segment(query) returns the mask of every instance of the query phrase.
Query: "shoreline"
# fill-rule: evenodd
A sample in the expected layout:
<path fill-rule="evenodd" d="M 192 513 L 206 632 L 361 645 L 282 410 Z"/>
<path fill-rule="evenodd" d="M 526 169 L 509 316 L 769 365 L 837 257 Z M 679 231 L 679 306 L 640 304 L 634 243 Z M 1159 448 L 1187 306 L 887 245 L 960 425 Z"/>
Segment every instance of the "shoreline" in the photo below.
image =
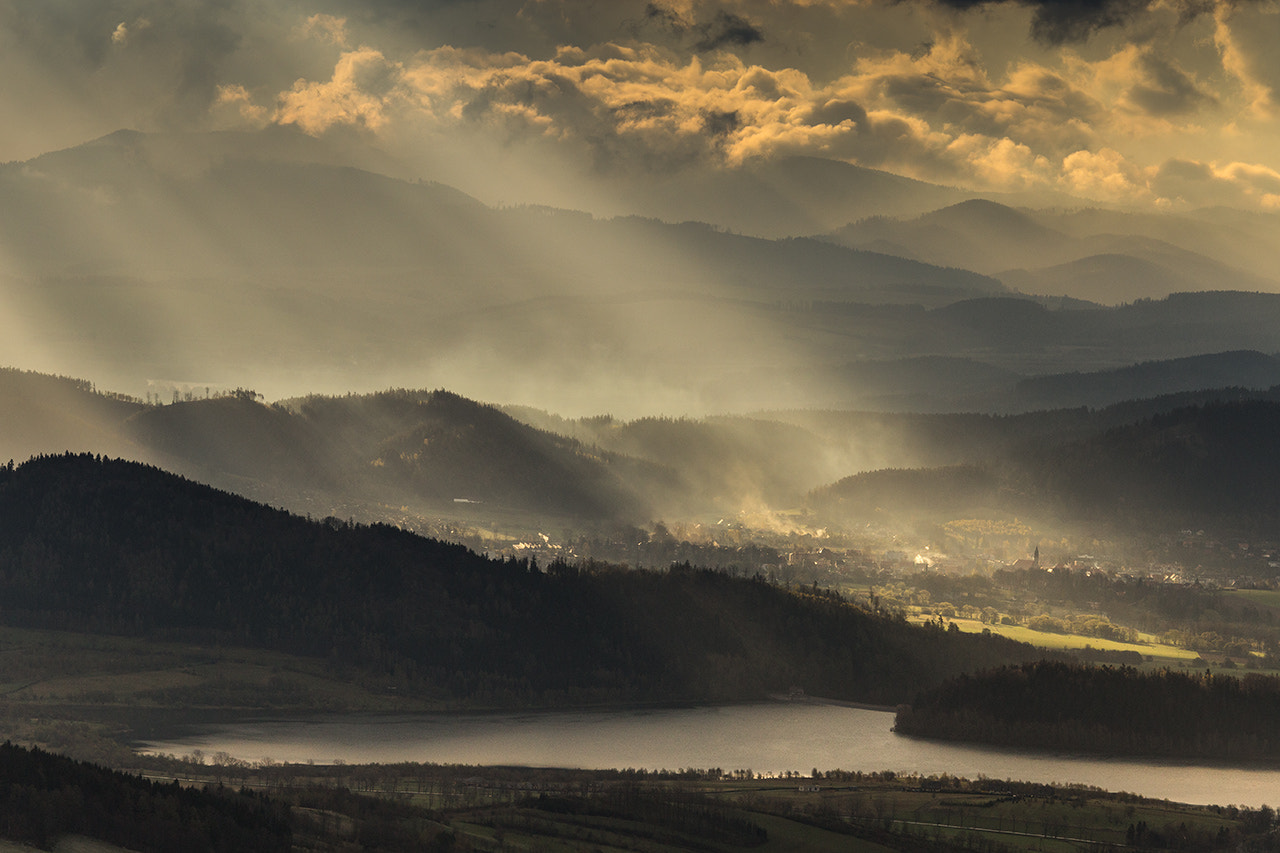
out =
<path fill-rule="evenodd" d="M 894 705 L 884 705 L 812 696 L 805 694 L 794 695 L 786 694 L 768 694 L 768 699 L 779 702 L 797 704 L 823 705 L 884 712 L 896 713 L 898 706 Z"/>

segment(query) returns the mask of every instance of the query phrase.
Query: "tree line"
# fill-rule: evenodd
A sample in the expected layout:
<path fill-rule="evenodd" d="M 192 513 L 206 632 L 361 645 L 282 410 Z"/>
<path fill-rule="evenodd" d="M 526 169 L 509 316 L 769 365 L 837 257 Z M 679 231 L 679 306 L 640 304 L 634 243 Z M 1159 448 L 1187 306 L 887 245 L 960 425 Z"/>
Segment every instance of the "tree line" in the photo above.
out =
<path fill-rule="evenodd" d="M 1280 679 L 1255 673 L 1240 678 L 1209 672 L 1173 671 L 1143 672 L 1130 667 L 1095 667 L 1056 661 L 1039 661 L 951 678 L 898 709 L 895 729 L 904 734 L 1043 749 L 1114 754 L 1243 760 L 1280 760 L 1280 734 L 1274 723 L 1280 716 Z"/>
<path fill-rule="evenodd" d="M 0 837 L 50 849 L 57 840 L 68 834 L 85 835 L 143 853 L 180 850 L 196 853 L 290 851 L 293 837 L 289 807 L 247 791 L 236 792 L 229 789 L 199 789 L 149 781 L 140 776 L 116 772 L 37 749 L 28 749 L 6 742 L 0 746 Z"/>

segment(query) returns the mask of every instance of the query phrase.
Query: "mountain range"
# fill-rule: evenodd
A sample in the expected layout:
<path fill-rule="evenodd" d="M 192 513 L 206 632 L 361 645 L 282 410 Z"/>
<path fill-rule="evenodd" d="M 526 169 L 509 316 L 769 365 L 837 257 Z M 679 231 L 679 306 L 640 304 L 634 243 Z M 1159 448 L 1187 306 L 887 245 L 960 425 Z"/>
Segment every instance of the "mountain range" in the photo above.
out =
<path fill-rule="evenodd" d="M 908 219 L 879 215 L 848 224 L 832 233 L 831 239 L 843 245 L 978 271 L 993 276 L 1018 293 L 1064 296 L 1109 305 L 1166 297 L 1173 293 L 1197 290 L 1277 291 L 1274 229 L 1278 223 L 1274 215 L 1209 210 L 1161 216 L 1079 208 L 1068 211 L 1019 209 L 985 199 L 971 199 Z"/>
<path fill-rule="evenodd" d="M 157 405 L 98 392 L 87 381 L 0 370 L 0 453 L 16 460 L 73 449 L 143 461 L 298 513 L 420 526 L 426 519 L 451 519 L 510 530 L 610 529 L 659 521 L 773 517 L 800 509 L 837 528 L 852 528 L 888 506 L 912 516 L 965 515 L 985 509 L 1015 516 L 1038 512 L 1070 521 L 1104 517 L 1139 534 L 1155 519 L 1264 527 L 1280 497 L 1265 465 L 1280 382 L 1259 390 L 1208 386 L 1138 401 L 1125 397 L 1139 387 L 1177 387 L 1248 371 L 1263 385 L 1280 370 L 1274 358 L 1248 352 L 1157 364 L 1100 374 L 1050 377 L 1013 388 L 1029 398 L 1071 399 L 1071 406 L 1012 415 L 798 410 L 705 418 L 569 419 L 536 408 L 487 406 L 446 391 L 391 390 L 374 394 L 316 395 L 265 405 L 250 391 Z"/>
<path fill-rule="evenodd" d="M 702 192 L 654 183 L 610 218 L 546 207 L 491 208 L 447 185 L 411 179 L 389 158 L 279 129 L 254 133 L 148 134 L 127 131 L 0 168 L 0 293 L 7 320 L 0 361 L 44 372 L 86 376 L 136 397 L 251 387 L 273 398 L 400 387 L 446 387 L 468 396 L 580 415 L 703 414 L 806 407 L 1015 410 L 1019 404 L 1002 389 L 1022 377 L 1123 368 L 1137 363 L 1241 350 L 1280 351 L 1274 329 L 1274 216 L 1214 210 L 1160 216 L 1074 207 L 1032 209 L 830 161 L 799 159 L 727 170 Z"/>

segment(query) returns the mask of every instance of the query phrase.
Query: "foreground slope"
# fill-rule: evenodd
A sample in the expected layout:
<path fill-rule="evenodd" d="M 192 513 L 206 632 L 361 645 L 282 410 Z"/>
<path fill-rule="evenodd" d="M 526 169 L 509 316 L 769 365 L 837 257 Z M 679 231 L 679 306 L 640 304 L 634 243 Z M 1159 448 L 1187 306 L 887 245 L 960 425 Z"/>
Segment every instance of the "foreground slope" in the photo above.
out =
<path fill-rule="evenodd" d="M 542 572 L 532 563 L 491 561 L 461 548 L 384 527 L 309 522 L 138 464 L 71 455 L 36 459 L 0 474 L 0 596 L 8 624 L 262 647 L 327 658 L 336 669 L 398 689 L 402 694 L 462 705 L 509 706 L 607 701 L 722 701 L 754 698 L 798 684 L 815 694 L 884 703 L 899 701 L 948 675 L 1032 657 L 1032 648 L 1004 640 L 923 629 L 852 607 L 830 596 L 797 594 L 766 584 L 688 568 L 666 572 L 583 571 L 562 565 Z"/>
<path fill-rule="evenodd" d="M 0 837 L 35 846 L 20 849 L 74 849 L 150 851 L 173 850 L 248 853 L 294 850 L 290 808 L 244 789 L 238 793 L 223 787 L 203 789 L 151 781 L 137 775 L 117 772 L 36 749 L 30 750 L 6 742 L 0 746 Z M 90 843 L 67 836 L 85 836 L 98 840 Z"/>

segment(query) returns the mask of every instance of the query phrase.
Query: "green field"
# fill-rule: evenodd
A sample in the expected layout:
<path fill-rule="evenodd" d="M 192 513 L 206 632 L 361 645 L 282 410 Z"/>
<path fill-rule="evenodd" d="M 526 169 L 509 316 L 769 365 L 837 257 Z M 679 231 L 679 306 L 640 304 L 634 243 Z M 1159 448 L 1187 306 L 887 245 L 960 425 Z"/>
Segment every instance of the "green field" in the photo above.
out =
<path fill-rule="evenodd" d="M 1256 606 L 1280 611 L 1280 590 L 1231 590 L 1223 592 L 1226 597 L 1243 599 Z"/>
<path fill-rule="evenodd" d="M 1199 656 L 1196 652 L 1157 642 L 1154 637 L 1147 635 L 1142 643 L 1129 643 L 1083 636 L 1036 631 L 1023 626 L 986 624 L 976 620 L 955 619 L 948 622 L 954 622 L 962 632 L 980 633 L 984 630 L 1041 648 L 1068 650 L 1078 650 L 1089 646 L 1095 649 L 1125 651 L 1133 651 L 1161 662 L 1179 664 L 1192 661 Z"/>

